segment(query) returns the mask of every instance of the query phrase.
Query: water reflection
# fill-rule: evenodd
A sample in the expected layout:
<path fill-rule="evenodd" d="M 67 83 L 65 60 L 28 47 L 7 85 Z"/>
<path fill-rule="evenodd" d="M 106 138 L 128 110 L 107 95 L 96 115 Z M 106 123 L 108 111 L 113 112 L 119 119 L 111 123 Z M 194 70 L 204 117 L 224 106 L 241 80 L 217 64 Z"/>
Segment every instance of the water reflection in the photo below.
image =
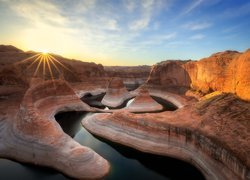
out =
<path fill-rule="evenodd" d="M 141 179 L 145 180 L 150 179 L 158 180 L 179 179 L 204 179 L 201 173 L 195 168 L 189 164 L 175 159 L 159 156 L 139 152 L 132 149 L 95 137 L 83 128 L 80 124 L 81 119 L 88 114 L 82 112 L 68 112 L 64 113 L 61 113 L 55 116 L 64 131 L 70 134 L 78 142 L 83 145 L 91 148 L 111 163 L 111 171 L 105 179 L 110 180 L 128 180 Z M 30 179 L 47 180 L 64 180 L 69 178 L 64 176 L 55 170 L 48 168 L 24 164 L 4 159 L 0 159 L 0 179 L 9 179 L 13 180 L 18 179 L 32 180 Z"/>
<path fill-rule="evenodd" d="M 143 179 L 149 180 L 153 179 L 157 180 L 180 179 L 204 179 L 202 174 L 194 167 L 187 163 L 174 159 L 155 155 L 143 153 L 137 151 L 102 139 L 94 137 L 88 132 L 83 128 L 77 134 L 74 139 L 80 143 L 92 148 L 95 151 L 110 162 L 112 168 L 110 174 L 104 179 L 113 180 L 119 179 L 123 180 Z"/>
<path fill-rule="evenodd" d="M 134 101 L 135 97 L 130 98 L 126 100 L 119 106 L 114 108 L 112 107 L 107 107 L 101 103 L 102 100 L 105 94 L 105 93 L 100 94 L 96 95 L 92 95 L 91 93 L 86 93 L 81 99 L 81 100 L 89 105 L 89 106 L 98 108 L 106 110 L 115 109 L 122 109 L 127 107 Z M 155 96 L 151 96 L 154 100 L 163 106 L 163 109 L 159 111 L 155 111 L 152 113 L 167 111 L 174 111 L 178 108 L 175 105 L 168 101 L 162 98 Z"/>
<path fill-rule="evenodd" d="M 21 163 L 13 161 L 6 159 L 1 159 L 0 157 L 0 179 L 5 180 L 21 180 L 19 179 L 28 180 L 66 180 L 70 179 L 61 174 L 57 171 L 53 169 L 44 167 L 36 166 L 28 164 Z"/>

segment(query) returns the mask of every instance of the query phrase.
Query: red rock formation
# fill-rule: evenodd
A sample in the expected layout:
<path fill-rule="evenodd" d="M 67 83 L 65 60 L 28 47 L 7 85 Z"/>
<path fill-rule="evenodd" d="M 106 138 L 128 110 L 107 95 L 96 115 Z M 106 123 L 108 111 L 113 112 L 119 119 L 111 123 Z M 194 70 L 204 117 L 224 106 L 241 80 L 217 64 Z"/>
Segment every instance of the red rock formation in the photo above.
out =
<path fill-rule="evenodd" d="M 231 94 L 222 94 L 203 101 L 196 104 L 190 104 L 183 107 L 174 112 L 167 111 L 159 113 L 134 114 L 127 111 L 117 111 L 114 113 L 95 114 L 81 121 L 84 127 L 94 134 L 115 142 L 123 144 L 145 152 L 169 156 L 187 161 L 194 165 L 202 171 L 206 179 L 247 179 L 249 175 L 250 159 L 248 152 L 250 148 L 249 137 L 250 126 L 247 124 L 250 118 L 249 103 L 240 100 Z M 161 92 L 161 97 L 165 97 L 165 92 Z"/>
<path fill-rule="evenodd" d="M 109 83 L 106 93 L 101 102 L 106 106 L 113 108 L 116 108 L 120 106 L 124 103 L 124 101 L 132 97 L 129 93 L 125 87 L 121 78 L 112 78 Z"/>
<path fill-rule="evenodd" d="M 207 58 L 202 59 L 199 61 L 190 61 L 186 62 L 174 61 L 166 61 L 155 65 L 152 69 L 149 78 L 147 82 L 150 85 L 159 85 L 163 87 L 170 88 L 176 92 L 180 92 L 180 88 L 184 88 L 183 89 L 182 93 L 186 92 L 189 87 L 195 90 L 200 91 L 204 93 L 208 93 L 214 91 L 230 92 L 235 93 L 241 98 L 246 100 L 250 100 L 250 95 L 249 91 L 250 87 L 250 69 L 248 68 L 250 63 L 250 55 L 249 51 L 241 53 L 234 51 L 224 51 L 226 52 L 217 53 Z"/>
<path fill-rule="evenodd" d="M 250 50 L 248 50 L 242 54 L 234 59 L 229 65 L 227 69 L 226 68 L 225 79 L 226 79 L 224 84 L 223 91 L 228 92 L 236 93 L 237 95 L 243 99 L 250 101 L 250 54 Z"/>
<path fill-rule="evenodd" d="M 26 81 L 25 77 L 20 76 L 15 70 L 16 69 L 7 68 L 5 68 L 0 71 L 0 98 L 4 98 L 11 95 L 14 95 L 20 91 L 22 91 L 28 88 L 28 85 Z"/>
<path fill-rule="evenodd" d="M 106 72 L 108 77 L 118 77 L 123 79 L 124 84 L 127 88 L 132 90 L 135 89 L 144 83 L 145 83 L 148 77 L 150 72 L 151 66 L 147 66 L 146 65 L 142 66 L 106 66 L 104 67 L 105 71 Z"/>
<path fill-rule="evenodd" d="M 3 52 L 23 52 L 23 51 L 11 45 L 0 45 L 0 53 Z"/>
<path fill-rule="evenodd" d="M 162 105 L 161 105 L 154 100 L 150 95 L 148 91 L 148 90 L 142 88 L 139 93 L 127 108 L 129 112 L 154 112 L 159 111 L 163 109 Z"/>
<path fill-rule="evenodd" d="M 109 170 L 109 166 L 108 162 L 92 150 L 77 143 L 71 137 L 64 133 L 59 124 L 56 122 L 54 117 L 56 113 L 66 111 L 91 111 L 91 109 L 78 98 L 68 84 L 64 81 L 48 81 L 31 87 L 25 94 L 17 114 L 16 109 L 12 106 L 8 111 L 10 112 L 4 119 L 0 118 L 0 156 L 2 157 L 14 159 L 22 162 L 26 162 L 54 168 L 73 178 L 82 179 L 94 179 L 101 178 L 107 174 Z"/>

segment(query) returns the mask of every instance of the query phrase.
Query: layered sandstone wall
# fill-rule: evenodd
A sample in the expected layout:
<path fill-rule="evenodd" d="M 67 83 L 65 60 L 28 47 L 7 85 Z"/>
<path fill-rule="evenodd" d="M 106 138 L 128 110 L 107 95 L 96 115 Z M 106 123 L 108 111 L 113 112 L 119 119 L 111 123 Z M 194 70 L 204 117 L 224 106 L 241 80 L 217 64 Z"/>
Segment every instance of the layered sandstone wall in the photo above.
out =
<path fill-rule="evenodd" d="M 123 110 L 110 114 L 95 114 L 84 119 L 82 123 L 89 131 L 97 135 L 115 142 L 120 143 L 145 152 L 169 156 L 187 161 L 199 168 L 207 179 L 248 179 L 250 174 L 249 167 L 250 166 L 248 153 L 249 149 L 248 137 L 249 133 L 248 119 L 250 118 L 249 103 L 240 100 L 236 97 L 230 94 L 221 94 L 192 105 L 192 103 L 181 108 L 174 112 L 151 113 L 141 114 L 134 114 Z M 161 92 L 161 98 L 165 97 L 164 92 Z M 228 104 L 231 104 L 230 109 L 228 109 Z M 168 97 L 168 92 L 165 96 Z"/>
<path fill-rule="evenodd" d="M 7 118 L 0 121 L 0 126 L 1 130 L 0 135 L 0 157 L 9 158 L 24 162 L 46 166 L 54 168 L 71 177 L 79 179 L 96 179 L 101 178 L 107 174 L 109 170 L 109 166 L 108 162 L 88 147 L 85 147 L 74 141 L 71 137 L 64 133 L 62 129 L 55 119 L 55 114 L 64 111 L 91 111 L 90 107 L 81 101 L 70 87 L 65 81 L 49 81 L 34 85 L 28 89 L 24 96 L 17 114 L 13 113 L 9 114 Z"/>
<path fill-rule="evenodd" d="M 243 53 L 240 53 L 236 51 L 227 51 L 219 53 L 214 54 L 207 58 L 202 59 L 198 61 L 166 61 L 156 64 L 152 69 L 149 77 L 147 83 L 150 85 L 156 85 L 168 88 L 172 88 L 173 91 L 178 91 L 178 89 L 183 88 L 182 94 L 184 93 L 190 88 L 197 91 L 201 91 L 203 93 L 207 93 L 217 91 L 236 93 L 239 97 L 246 100 L 250 100 L 250 68 L 250 52 L 249 50 Z"/>

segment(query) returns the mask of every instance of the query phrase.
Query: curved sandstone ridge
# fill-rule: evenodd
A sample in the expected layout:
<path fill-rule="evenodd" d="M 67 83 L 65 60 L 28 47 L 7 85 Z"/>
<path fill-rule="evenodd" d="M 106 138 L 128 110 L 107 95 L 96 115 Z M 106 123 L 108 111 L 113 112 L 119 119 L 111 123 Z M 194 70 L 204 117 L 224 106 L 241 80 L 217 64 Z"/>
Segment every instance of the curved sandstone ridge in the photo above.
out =
<path fill-rule="evenodd" d="M 121 78 L 112 78 L 108 85 L 106 93 L 101 102 L 104 105 L 112 108 L 116 108 L 120 106 L 124 103 L 124 101 L 132 97 L 129 93 L 125 87 Z"/>
<path fill-rule="evenodd" d="M 161 105 L 154 100 L 150 95 L 147 89 L 141 89 L 139 93 L 131 103 L 126 109 L 130 112 L 152 112 L 159 111 L 163 109 L 162 105 Z"/>
<path fill-rule="evenodd" d="M 4 121 L 0 121 L 0 129 L 1 127 L 0 139 L 5 139 L 0 141 L 0 156 L 13 159 L 20 161 L 52 167 L 71 177 L 79 179 L 92 179 L 101 178 L 107 174 L 109 170 L 109 166 L 108 162 L 92 150 L 89 148 L 82 146 L 66 134 L 63 131 L 60 126 L 55 120 L 54 115 L 59 112 L 66 111 L 92 111 L 90 107 L 79 100 L 72 89 L 63 81 L 49 81 L 30 88 L 26 93 L 20 106 L 20 109 L 15 119 L 8 122 Z"/>
<path fill-rule="evenodd" d="M 249 169 L 250 162 L 247 153 L 249 149 L 248 137 L 249 127 L 245 127 L 246 129 L 242 130 L 244 124 L 250 116 L 248 113 L 243 119 L 246 121 L 235 123 L 233 127 L 231 123 L 228 124 L 224 123 L 224 119 L 230 122 L 235 120 L 235 116 L 242 107 L 244 112 L 246 111 L 244 102 L 237 100 L 233 97 L 225 95 L 221 95 L 212 100 L 202 102 L 197 104 L 198 109 L 194 111 L 196 105 L 188 105 L 174 112 L 165 112 L 153 114 L 134 114 L 124 110 L 111 114 L 104 113 L 102 114 L 94 114 L 85 118 L 82 122 L 83 126 L 92 133 L 115 142 L 123 144 L 145 152 L 169 156 L 187 161 L 199 168 L 207 179 L 248 179 L 250 174 Z M 225 110 L 224 105 L 231 102 L 233 110 L 230 115 Z M 217 101 L 217 109 L 212 105 Z M 240 134 L 234 137 L 233 131 Z M 220 126 L 224 128 L 217 131 Z M 231 142 L 237 142 L 237 146 Z M 214 118 L 210 119 L 212 113 Z M 228 101 L 224 102 L 223 97 Z M 226 136 L 219 136 L 224 133 Z M 209 116 L 204 114 L 210 114 Z"/>

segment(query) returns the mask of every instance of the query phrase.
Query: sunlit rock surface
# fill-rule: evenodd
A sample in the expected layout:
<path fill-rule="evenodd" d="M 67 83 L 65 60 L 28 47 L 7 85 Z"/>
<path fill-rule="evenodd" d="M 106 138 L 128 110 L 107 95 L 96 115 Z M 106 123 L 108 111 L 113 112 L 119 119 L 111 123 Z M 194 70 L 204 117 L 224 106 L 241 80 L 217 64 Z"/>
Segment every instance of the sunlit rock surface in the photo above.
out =
<path fill-rule="evenodd" d="M 162 105 L 156 102 L 150 95 L 147 89 L 141 89 L 139 93 L 131 103 L 126 109 L 130 111 L 131 112 L 152 112 L 159 111 L 163 109 Z"/>
<path fill-rule="evenodd" d="M 102 100 L 102 104 L 109 107 L 114 108 L 116 108 L 120 106 L 124 103 L 124 101 L 132 97 L 129 93 L 127 89 L 125 87 L 121 78 L 112 78 L 109 83 L 107 89 L 106 93 L 103 99 Z"/>
<path fill-rule="evenodd" d="M 227 51 L 214 54 L 207 58 L 204 58 L 198 61 L 166 61 L 156 64 L 152 69 L 148 81 L 147 81 L 149 85 L 156 85 L 164 87 L 168 90 L 179 93 L 184 94 L 190 88 L 196 91 L 199 91 L 206 94 L 207 93 L 215 91 L 219 91 L 236 93 L 239 97 L 245 100 L 250 100 L 250 76 L 247 74 L 250 74 L 250 69 L 248 68 L 250 64 L 250 52 L 249 50 L 243 53 L 240 53 L 236 51 Z"/>
<path fill-rule="evenodd" d="M 108 162 L 92 150 L 87 147 L 83 147 L 78 143 L 74 141 L 71 137 L 64 133 L 59 124 L 55 120 L 54 115 L 59 112 L 68 111 L 91 111 L 90 107 L 82 102 L 75 94 L 74 92 L 65 81 L 48 81 L 35 85 L 28 89 L 23 98 L 20 107 L 18 105 L 14 106 L 12 105 L 5 116 L 5 118 L 1 118 L 0 125 L 1 129 L 0 136 L 0 156 L 3 157 L 25 162 L 51 167 L 56 169 L 71 177 L 79 179 L 92 179 L 101 178 L 107 174 L 109 170 L 109 166 Z"/>

